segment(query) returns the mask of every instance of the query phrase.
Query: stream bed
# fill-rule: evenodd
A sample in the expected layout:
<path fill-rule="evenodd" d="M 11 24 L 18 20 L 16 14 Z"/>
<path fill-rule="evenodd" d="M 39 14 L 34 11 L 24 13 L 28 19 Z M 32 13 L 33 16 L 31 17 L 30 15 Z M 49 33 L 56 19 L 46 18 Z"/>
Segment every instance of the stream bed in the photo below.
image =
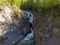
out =
<path fill-rule="evenodd" d="M 23 40 L 18 43 L 18 45 L 34 45 L 34 36 L 32 26 L 31 28 L 31 33 L 27 34 L 27 35 Z M 28 18 L 30 23 L 33 25 L 34 16 L 33 15 L 30 11 L 24 11 L 24 13 L 27 17 Z"/>

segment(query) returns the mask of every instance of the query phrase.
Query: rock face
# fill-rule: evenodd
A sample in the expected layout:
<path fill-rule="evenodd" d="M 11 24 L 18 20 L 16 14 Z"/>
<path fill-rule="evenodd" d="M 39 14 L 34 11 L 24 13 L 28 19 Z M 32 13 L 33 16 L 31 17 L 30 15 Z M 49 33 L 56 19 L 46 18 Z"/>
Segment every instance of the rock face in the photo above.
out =
<path fill-rule="evenodd" d="M 59 14 L 60 9 L 52 9 L 50 10 L 44 10 L 40 13 L 36 12 L 34 13 L 35 15 L 34 26 L 35 40 L 36 41 L 35 45 L 60 45 L 59 41 L 60 43 L 60 34 L 59 36 L 60 32 L 60 12 Z"/>
<path fill-rule="evenodd" d="M 21 18 L 22 17 L 20 13 L 19 16 L 16 14 L 16 12 L 14 12 L 14 10 L 10 7 L 8 6 L 3 7 L 3 6 L 0 6 L 0 45 L 11 45 L 17 42 L 19 40 L 20 40 L 27 35 L 27 33 L 29 33 L 30 32 L 30 24 L 29 21 L 27 20 L 27 18 L 25 19 L 25 18 Z M 20 17 L 19 17 L 20 16 Z"/>

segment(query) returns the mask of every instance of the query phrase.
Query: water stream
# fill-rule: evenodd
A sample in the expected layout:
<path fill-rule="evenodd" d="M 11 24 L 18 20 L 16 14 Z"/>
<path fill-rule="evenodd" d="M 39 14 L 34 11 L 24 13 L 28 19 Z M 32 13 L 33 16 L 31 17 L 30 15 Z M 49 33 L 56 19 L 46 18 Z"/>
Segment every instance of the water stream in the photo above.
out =
<path fill-rule="evenodd" d="M 34 39 L 33 30 L 31 26 L 31 33 L 27 34 L 27 35 L 23 40 L 18 43 L 18 45 L 34 45 Z M 30 23 L 33 25 L 34 16 L 33 15 L 30 11 L 24 11 L 24 13 L 27 17 L 28 18 Z"/>

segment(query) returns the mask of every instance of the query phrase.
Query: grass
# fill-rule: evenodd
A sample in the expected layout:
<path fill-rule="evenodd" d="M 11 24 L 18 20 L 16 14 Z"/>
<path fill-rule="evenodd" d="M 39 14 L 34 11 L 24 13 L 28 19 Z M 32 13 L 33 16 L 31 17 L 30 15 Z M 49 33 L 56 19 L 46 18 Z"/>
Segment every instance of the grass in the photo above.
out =
<path fill-rule="evenodd" d="M 8 4 L 9 3 L 5 0 L 0 0 L 0 5 L 3 5 L 4 6 Z"/>
<path fill-rule="evenodd" d="M 11 4 L 9 5 L 20 7 L 21 1 L 22 0 L 6 0 Z"/>
<path fill-rule="evenodd" d="M 24 9 L 32 10 L 30 9 L 34 10 L 38 10 L 39 8 L 39 10 L 44 8 L 47 9 L 51 8 L 59 4 L 60 2 L 59 0 L 28 0 L 24 2 L 25 1 L 23 0 L 24 3 L 21 5 L 21 8 Z"/>
<path fill-rule="evenodd" d="M 16 7 L 20 7 L 21 3 L 21 0 L 0 0 L 0 5 L 7 6 L 5 5 L 10 5 Z"/>
<path fill-rule="evenodd" d="M 14 7 L 19 8 L 21 8 L 25 10 L 39 10 L 45 8 L 43 9 L 48 9 L 53 7 L 59 4 L 60 2 L 59 0 L 0 0 L 0 5 L 9 5 L 9 4 Z"/>
<path fill-rule="evenodd" d="M 0 0 L 0 6 L 4 6 L 2 7 L 8 6 L 9 8 L 9 5 L 17 16 L 18 14 L 18 18 L 19 16 L 24 17 L 24 13 L 23 12 L 20 8 L 21 2 L 21 0 Z"/>
<path fill-rule="evenodd" d="M 60 1 L 58 0 L 0 0 L 0 5 L 7 5 L 8 4 L 19 7 L 22 6 L 28 8 L 28 7 L 37 8 L 41 8 L 39 7 L 44 8 L 49 8 L 54 6 L 58 4 L 59 4 Z"/>
<path fill-rule="evenodd" d="M 57 0 L 38 0 L 41 1 L 37 3 L 41 3 L 38 5 L 41 7 L 47 8 L 52 7 L 58 4 L 59 1 Z"/>

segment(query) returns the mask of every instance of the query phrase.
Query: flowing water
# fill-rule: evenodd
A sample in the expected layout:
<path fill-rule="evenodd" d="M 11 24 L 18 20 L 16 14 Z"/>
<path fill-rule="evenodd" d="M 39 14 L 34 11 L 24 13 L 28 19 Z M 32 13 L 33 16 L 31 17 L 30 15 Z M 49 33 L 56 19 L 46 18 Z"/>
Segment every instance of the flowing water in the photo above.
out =
<path fill-rule="evenodd" d="M 18 43 L 18 45 L 34 45 L 34 39 L 33 30 L 31 26 L 31 33 L 27 34 L 27 35 L 23 40 Z M 33 15 L 30 11 L 24 11 L 24 13 L 27 17 L 28 18 L 30 23 L 33 25 L 34 16 Z"/>

